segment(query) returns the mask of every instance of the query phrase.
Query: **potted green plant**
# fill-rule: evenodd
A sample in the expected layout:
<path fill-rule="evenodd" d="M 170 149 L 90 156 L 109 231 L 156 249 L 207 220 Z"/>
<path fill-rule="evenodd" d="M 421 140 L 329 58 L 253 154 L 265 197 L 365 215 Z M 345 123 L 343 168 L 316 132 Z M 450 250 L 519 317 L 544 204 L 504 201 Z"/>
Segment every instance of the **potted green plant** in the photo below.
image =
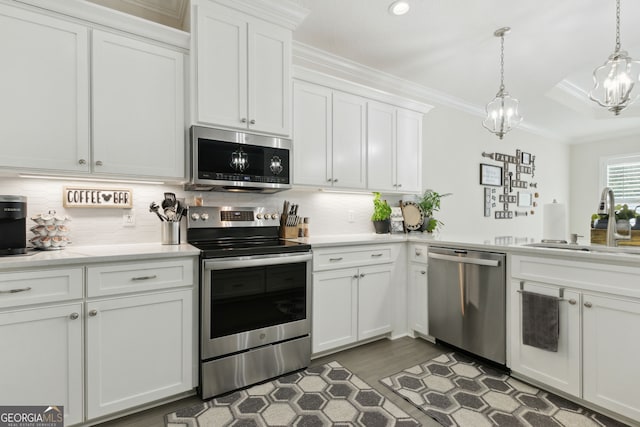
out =
<path fill-rule="evenodd" d="M 422 231 L 433 232 L 440 226 L 445 224 L 434 217 L 434 212 L 439 211 L 441 204 L 441 199 L 452 194 L 448 193 L 441 194 L 428 188 L 424 193 L 422 197 L 418 202 L 418 204 L 424 212 L 425 217 L 422 229 Z"/>
<path fill-rule="evenodd" d="M 374 210 L 371 219 L 374 225 L 376 233 L 379 234 L 390 233 L 390 219 L 392 210 L 386 200 L 382 200 L 380 192 L 374 192 L 374 198 L 373 202 L 374 206 Z"/>

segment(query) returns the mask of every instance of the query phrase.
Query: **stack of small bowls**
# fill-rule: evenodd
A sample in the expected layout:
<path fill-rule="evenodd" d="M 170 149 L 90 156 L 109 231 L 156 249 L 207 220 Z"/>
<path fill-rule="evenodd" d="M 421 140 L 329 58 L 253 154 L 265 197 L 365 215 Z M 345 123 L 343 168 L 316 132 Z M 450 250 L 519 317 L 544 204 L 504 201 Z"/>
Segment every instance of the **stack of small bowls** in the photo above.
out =
<path fill-rule="evenodd" d="M 70 230 L 66 224 L 72 219 L 69 216 L 57 215 L 51 212 L 47 214 L 36 214 L 30 218 L 37 224 L 29 229 L 34 233 L 34 237 L 30 238 L 30 242 L 36 249 L 47 250 L 57 250 L 62 249 L 69 243 L 68 235 Z"/>

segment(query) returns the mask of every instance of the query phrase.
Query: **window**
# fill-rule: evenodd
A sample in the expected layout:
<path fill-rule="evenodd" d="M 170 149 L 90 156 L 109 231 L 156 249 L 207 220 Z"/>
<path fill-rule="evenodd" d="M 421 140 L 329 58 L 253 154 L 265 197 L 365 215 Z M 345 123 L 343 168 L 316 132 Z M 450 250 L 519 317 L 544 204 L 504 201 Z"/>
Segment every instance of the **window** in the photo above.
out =
<path fill-rule="evenodd" d="M 611 157 L 603 160 L 603 183 L 614 190 L 616 204 L 627 204 L 633 210 L 636 206 L 640 206 L 640 154 L 627 156 Z"/>

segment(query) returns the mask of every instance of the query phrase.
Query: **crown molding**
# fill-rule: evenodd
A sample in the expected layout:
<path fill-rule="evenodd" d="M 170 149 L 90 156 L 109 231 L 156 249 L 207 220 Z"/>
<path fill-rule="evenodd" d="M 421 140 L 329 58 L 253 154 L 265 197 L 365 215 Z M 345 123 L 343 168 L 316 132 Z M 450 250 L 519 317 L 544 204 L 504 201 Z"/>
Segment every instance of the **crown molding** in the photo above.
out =
<path fill-rule="evenodd" d="M 303 69 L 321 69 L 324 74 L 332 76 L 336 75 L 348 81 L 354 80 L 360 82 L 365 86 L 374 87 L 380 91 L 399 95 L 405 98 L 411 99 L 420 104 L 427 105 L 437 104 L 481 118 L 486 116 L 485 107 L 476 105 L 448 94 L 364 65 L 299 42 L 293 41 L 293 62 L 298 66 L 294 68 L 294 78 L 303 75 Z M 548 130 L 534 125 L 525 121 L 517 128 L 545 138 L 567 142 L 566 138 Z"/>
<path fill-rule="evenodd" d="M 186 32 L 112 9 L 93 3 L 80 0 L 53 1 L 49 0 L 0 0 L 0 3 L 26 8 L 31 7 L 58 14 L 96 26 L 106 27 L 153 40 L 187 50 L 190 46 L 190 34 Z"/>
<path fill-rule="evenodd" d="M 192 4 L 201 4 L 204 2 L 214 2 L 247 14 L 263 20 L 265 20 L 293 31 L 306 17 L 311 11 L 303 7 L 296 0 L 192 0 Z"/>

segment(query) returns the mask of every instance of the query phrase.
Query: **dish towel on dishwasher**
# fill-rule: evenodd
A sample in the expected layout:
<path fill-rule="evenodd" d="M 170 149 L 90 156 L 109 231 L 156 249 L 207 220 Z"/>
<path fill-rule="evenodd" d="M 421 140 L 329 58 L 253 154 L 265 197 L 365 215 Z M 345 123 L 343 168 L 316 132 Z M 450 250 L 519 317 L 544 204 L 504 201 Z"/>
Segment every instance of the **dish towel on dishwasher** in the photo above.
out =
<path fill-rule="evenodd" d="M 529 292 L 522 290 L 522 338 L 523 344 L 539 348 L 548 351 L 557 352 L 559 335 L 559 298 L 554 296 L 550 296 Z"/>

